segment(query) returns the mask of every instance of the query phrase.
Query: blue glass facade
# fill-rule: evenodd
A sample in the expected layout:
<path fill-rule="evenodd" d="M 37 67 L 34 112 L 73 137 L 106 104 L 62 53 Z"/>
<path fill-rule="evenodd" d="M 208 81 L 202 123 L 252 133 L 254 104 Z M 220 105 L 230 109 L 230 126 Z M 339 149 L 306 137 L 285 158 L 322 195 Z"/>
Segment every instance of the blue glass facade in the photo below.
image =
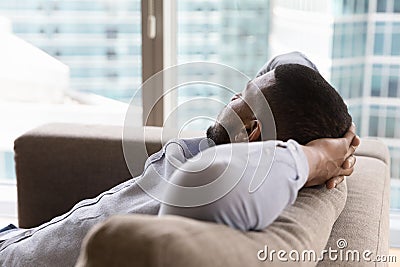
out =
<path fill-rule="evenodd" d="M 390 192 L 390 196 L 391 208 L 396 210 L 400 210 L 400 202 L 399 204 L 398 200 L 400 197 L 400 185 L 396 183 L 394 184 L 392 183 Z"/>
<path fill-rule="evenodd" d="M 268 58 L 269 46 L 268 40 L 270 24 L 270 0 L 240 0 L 236 1 L 224 0 L 207 1 L 181 0 L 177 2 L 178 31 L 177 36 L 177 63 L 200 61 L 206 61 L 220 63 L 236 69 L 250 77 L 254 77 L 256 73 L 264 64 Z M 210 118 L 215 118 L 222 106 L 215 103 L 219 101 L 226 103 L 232 97 L 232 93 L 220 87 L 201 84 L 196 84 L 179 87 L 177 95 L 178 113 L 177 127 L 180 127 L 193 118 L 201 116 L 207 117 L 209 119 L 198 119 L 190 125 L 190 129 L 204 130 L 212 123 Z M 237 88 L 230 89 L 241 91 L 244 87 L 243 80 L 236 77 L 227 77 L 220 73 L 215 73 L 211 70 L 202 69 L 186 74 L 192 76 L 193 80 L 207 81 L 212 76 L 220 78 L 223 85 L 223 80 L 237 81 Z M 202 97 L 217 100 L 201 101 L 193 100 Z M 191 105 L 182 104 L 189 100 Z"/>
<path fill-rule="evenodd" d="M 280 21 L 272 29 L 272 42 L 276 47 L 283 46 L 287 50 L 296 50 L 300 43 L 307 54 L 314 56 L 314 60 L 322 66 L 323 73 L 340 93 L 348 104 L 349 110 L 358 129 L 358 133 L 363 137 L 376 137 L 384 141 L 389 147 L 391 158 L 392 198 L 391 208 L 396 209 L 400 208 L 400 147 L 400 4 L 400 0 L 333 0 L 329 1 L 309 0 L 301 0 L 295 1 L 283 0 L 274 2 L 274 11 L 273 21 Z M 303 37 L 297 43 L 291 44 L 288 40 L 290 35 Z"/>
<path fill-rule="evenodd" d="M 0 5 L 0 16 L 8 17 L 12 22 L 13 32 L 20 37 L 45 51 L 70 67 L 71 80 L 70 85 L 71 90 L 94 93 L 128 102 L 141 83 L 141 25 L 140 0 L 84 0 L 1 0 Z M 177 5 L 178 30 L 177 35 L 177 63 L 202 60 L 221 63 L 231 66 L 252 77 L 268 58 L 268 39 L 270 12 L 269 0 L 240 0 L 236 1 L 222 0 L 209 1 L 187 0 L 178 0 Z M 179 105 L 188 99 L 199 97 L 209 97 L 224 101 L 230 100 L 231 95 L 212 86 L 201 85 L 182 86 L 177 96 Z M 179 120 L 183 122 L 206 110 L 202 103 L 190 105 L 190 109 L 180 113 Z M 188 74 L 203 79 L 216 74 L 205 70 Z M 206 112 L 211 117 L 215 117 L 220 107 L 209 105 Z M 210 124 L 210 120 L 190 126 L 199 129 L 203 129 Z M 0 177 L 16 177 L 8 175 L 0 173 Z M 241 90 L 244 84 L 239 84 L 237 90 Z M 13 168 L 7 160 L 7 168 Z"/>
<path fill-rule="evenodd" d="M 371 80 L 371 91 L 370 95 L 373 97 L 398 98 L 400 97 L 400 64 L 394 64 L 373 64 L 373 68 Z"/>
<path fill-rule="evenodd" d="M 366 50 L 367 26 L 367 22 L 364 18 L 362 21 L 352 22 L 338 22 L 334 24 L 334 37 L 333 44 L 334 42 L 332 57 L 335 58 L 361 57 L 365 56 Z"/>
<path fill-rule="evenodd" d="M 400 209 L 400 169 L 400 101 L 400 62 L 398 58 L 400 54 L 400 1 L 377 0 L 368 2 L 372 7 L 376 6 L 376 9 L 366 9 L 369 16 L 354 16 L 358 12 L 343 12 L 334 19 L 338 21 L 344 21 L 334 24 L 334 35 L 332 43 L 332 57 L 334 61 L 331 74 L 332 82 L 340 92 L 342 96 L 349 101 L 349 109 L 357 125 L 362 136 L 366 136 L 382 138 L 389 147 L 391 158 L 392 196 L 391 208 Z M 357 1 L 334 1 L 342 4 Z"/>
<path fill-rule="evenodd" d="M 13 32 L 18 36 L 47 52 L 69 66 L 71 70 L 71 81 L 70 86 L 71 90 L 94 93 L 128 102 L 141 83 L 141 23 L 140 0 L 127 0 L 107 1 L 91 0 L 87 1 L 65 0 L 9 0 L 0 2 L 0 15 L 7 17 L 12 21 Z"/>
<path fill-rule="evenodd" d="M 400 22 L 396 22 L 390 21 L 384 20 L 386 21 L 376 21 L 375 24 L 374 48 L 374 55 L 395 56 L 400 56 L 400 48 L 398 44 L 400 43 Z"/>
<path fill-rule="evenodd" d="M 400 2 L 397 0 L 378 0 L 377 2 L 377 6 L 376 11 L 379 13 L 400 13 Z"/>
<path fill-rule="evenodd" d="M 0 153 L 0 179 L 4 179 L 4 178 L 11 181 L 15 180 L 16 177 L 15 172 L 14 153 L 9 151 L 4 152 Z"/>
<path fill-rule="evenodd" d="M 8 18 L 11 22 L 13 33 L 58 59 L 70 67 L 70 90 L 93 93 L 128 102 L 141 83 L 141 23 L 140 0 L 118 0 L 114 1 L 92 0 L 1 0 L 0 5 L 0 16 Z M 9 151 L 0 151 L 0 179 L 15 179 L 13 153 Z"/>
<path fill-rule="evenodd" d="M 352 14 L 350 15 L 357 14 L 364 14 L 368 13 L 369 9 L 369 0 L 341 0 L 337 1 L 332 1 L 333 6 L 334 4 L 335 10 L 335 15 L 345 15 Z"/>

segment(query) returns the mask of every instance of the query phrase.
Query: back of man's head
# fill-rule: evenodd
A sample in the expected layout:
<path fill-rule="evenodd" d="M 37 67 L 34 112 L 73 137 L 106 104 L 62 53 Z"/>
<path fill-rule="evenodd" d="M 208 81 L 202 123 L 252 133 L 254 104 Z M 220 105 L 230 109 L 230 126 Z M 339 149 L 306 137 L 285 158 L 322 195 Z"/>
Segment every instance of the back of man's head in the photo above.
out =
<path fill-rule="evenodd" d="M 275 78 L 275 82 L 271 85 L 265 88 L 260 88 L 267 100 L 274 117 L 276 128 L 277 139 L 285 141 L 292 138 L 301 144 L 305 144 L 315 139 L 328 137 L 333 138 L 342 137 L 347 131 L 351 125 L 352 119 L 348 112 L 347 107 L 342 98 L 332 86 L 317 72 L 305 66 L 297 64 L 285 64 L 277 67 L 274 72 Z"/>

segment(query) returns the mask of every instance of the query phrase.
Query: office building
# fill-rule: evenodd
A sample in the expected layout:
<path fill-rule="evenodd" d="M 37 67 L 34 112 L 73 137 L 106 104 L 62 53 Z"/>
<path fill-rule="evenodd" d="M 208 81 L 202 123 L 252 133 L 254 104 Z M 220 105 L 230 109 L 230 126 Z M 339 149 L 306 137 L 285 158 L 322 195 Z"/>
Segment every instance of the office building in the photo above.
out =
<path fill-rule="evenodd" d="M 400 209 L 400 0 L 349 0 L 333 1 L 303 0 L 291 1 L 284 1 L 274 1 L 270 41 L 272 54 L 294 50 L 304 51 L 320 68 L 321 74 L 330 81 L 345 99 L 348 104 L 350 112 L 357 126 L 359 134 L 363 137 L 377 137 L 385 142 L 389 146 L 391 157 L 392 196 L 391 203 L 391 209 Z"/>

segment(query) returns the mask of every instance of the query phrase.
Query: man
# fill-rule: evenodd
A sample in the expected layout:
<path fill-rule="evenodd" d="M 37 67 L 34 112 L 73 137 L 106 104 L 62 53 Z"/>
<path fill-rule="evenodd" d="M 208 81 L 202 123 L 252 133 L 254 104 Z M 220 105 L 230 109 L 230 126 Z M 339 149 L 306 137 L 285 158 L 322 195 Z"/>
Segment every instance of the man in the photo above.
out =
<path fill-rule="evenodd" d="M 119 185 L 93 199 L 81 201 L 68 212 L 38 227 L 25 230 L 14 237 L 4 241 L 0 245 L 0 266 L 72 266 L 77 259 L 82 239 L 90 228 L 95 224 L 104 220 L 110 216 L 116 214 L 137 213 L 158 214 L 160 203 L 149 195 L 138 185 L 144 181 L 154 192 L 163 191 L 162 183 L 156 183 L 161 179 L 170 179 L 175 170 L 185 164 L 192 156 L 207 148 L 203 138 L 182 140 L 172 140 L 165 145 L 161 151 L 149 157 L 145 165 L 145 169 L 142 175 Z M 352 172 L 354 147 L 358 145 L 358 139 L 354 133 L 354 128 L 343 139 L 330 139 L 316 140 L 314 144 L 303 146 L 296 144 L 295 147 L 304 149 L 304 153 L 300 150 L 291 150 L 292 144 L 282 148 L 279 153 L 283 162 L 287 161 L 288 164 L 281 166 L 280 174 L 290 176 L 293 171 L 293 162 L 299 163 L 302 170 L 307 169 L 308 177 L 303 172 L 302 179 L 310 180 L 310 185 L 315 181 L 323 183 L 334 177 L 327 185 L 331 186 L 337 180 L 337 176 L 347 175 Z M 319 166 L 328 166 L 327 172 L 321 172 Z M 166 158 L 173 159 L 174 165 Z"/>
<path fill-rule="evenodd" d="M 285 144 L 278 142 L 255 142 L 248 146 L 244 144 L 233 146 L 222 146 L 204 151 L 200 159 L 186 164 L 183 171 L 177 170 L 171 179 L 171 183 L 190 188 L 199 187 L 223 179 L 236 182 L 235 177 L 238 175 L 236 184 L 225 194 L 221 194 L 210 203 L 198 202 L 202 205 L 191 206 L 171 204 L 172 201 L 183 202 L 181 190 L 168 189 L 166 193 L 167 200 L 161 206 L 160 215 L 172 214 L 221 223 L 243 230 L 262 230 L 276 219 L 287 205 L 294 203 L 298 190 L 304 186 L 318 185 L 325 181 L 309 179 L 314 175 L 301 168 L 307 164 L 301 162 L 309 157 L 306 150 L 300 148 L 298 144 L 304 145 L 315 139 L 324 138 L 337 138 L 345 135 L 352 123 L 347 107 L 338 93 L 316 70 L 300 64 L 281 64 L 282 60 L 274 59 L 275 66 L 264 74 L 259 75 L 247 85 L 243 93 L 237 94 L 218 116 L 217 121 L 207 132 L 207 136 L 218 145 L 235 142 L 257 141 L 275 139 L 289 142 Z M 293 169 L 292 176 L 288 170 L 284 175 L 279 172 L 291 159 L 283 160 L 282 147 L 291 147 L 301 154 L 292 163 Z M 335 183 L 341 182 L 344 178 L 338 176 L 337 180 L 329 182 L 328 187 L 333 187 Z M 284 56 L 303 58 L 300 53 L 292 53 Z M 204 164 L 213 154 L 215 154 L 213 164 Z M 275 160 L 271 161 L 267 154 L 275 154 Z M 264 98 L 268 101 L 268 105 L 259 104 Z M 319 162 L 308 158 L 308 164 Z M 191 200 L 196 197 L 195 192 L 190 195 Z M 208 166 L 201 169 L 199 165 Z M 259 183 L 252 186 L 256 180 Z M 308 63 L 304 57 L 304 64 Z M 221 182 L 213 187 L 220 186 Z M 259 154 L 264 150 L 264 155 Z M 303 150 L 306 155 L 302 155 Z"/>

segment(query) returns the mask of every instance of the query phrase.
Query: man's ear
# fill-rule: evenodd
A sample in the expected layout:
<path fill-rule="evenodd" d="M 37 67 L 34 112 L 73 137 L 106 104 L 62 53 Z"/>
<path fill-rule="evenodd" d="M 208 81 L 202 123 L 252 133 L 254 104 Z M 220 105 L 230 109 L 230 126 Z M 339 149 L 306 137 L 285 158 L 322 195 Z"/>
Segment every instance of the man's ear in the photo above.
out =
<path fill-rule="evenodd" d="M 247 129 L 243 128 L 241 128 L 241 129 L 237 135 L 235 135 L 234 140 L 235 143 L 244 142 L 249 142 L 248 137 Z"/>
<path fill-rule="evenodd" d="M 257 120 L 251 120 L 246 127 L 246 128 L 248 135 L 249 142 L 258 141 L 260 141 L 261 133 L 261 123 Z"/>

